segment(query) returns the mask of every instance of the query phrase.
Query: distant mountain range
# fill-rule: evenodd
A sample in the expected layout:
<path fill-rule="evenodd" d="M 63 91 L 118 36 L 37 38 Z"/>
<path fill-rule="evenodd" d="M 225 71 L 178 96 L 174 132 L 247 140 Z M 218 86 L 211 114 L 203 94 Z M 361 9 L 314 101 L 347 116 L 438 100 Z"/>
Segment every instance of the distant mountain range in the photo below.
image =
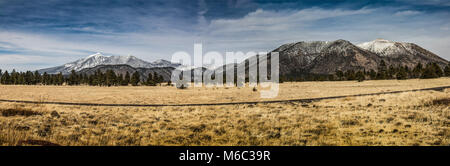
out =
<path fill-rule="evenodd" d="M 61 73 L 65 75 L 69 74 L 73 70 L 79 72 L 84 69 L 93 68 L 102 65 L 128 65 L 134 68 L 160 68 L 169 67 L 176 68 L 182 65 L 176 63 L 172 63 L 169 61 L 163 60 L 161 59 L 150 63 L 133 56 L 105 56 L 100 53 L 96 53 L 85 58 L 77 60 L 77 61 L 65 64 L 64 65 L 55 67 L 38 70 L 38 72 L 42 73 L 55 74 Z"/>
<path fill-rule="evenodd" d="M 345 40 L 327 41 L 300 42 L 284 44 L 271 52 L 279 52 L 280 72 L 280 76 L 293 75 L 304 73 L 309 74 L 334 74 L 336 70 L 346 71 L 349 70 L 360 70 L 364 69 L 377 71 L 381 61 L 385 61 L 386 65 L 400 66 L 407 66 L 412 68 L 419 63 L 426 64 L 431 62 L 436 63 L 442 67 L 448 64 L 448 61 L 429 51 L 413 43 L 395 42 L 382 39 L 376 39 L 376 40 L 355 45 L 350 42 Z M 109 69 L 122 74 L 127 71 L 131 73 L 138 70 L 144 78 L 150 72 L 156 72 L 167 80 L 170 79 L 171 72 L 177 68 L 192 69 L 192 67 L 181 66 L 180 64 L 174 63 L 164 60 L 160 60 L 150 63 L 139 59 L 133 56 L 104 56 L 98 53 L 64 65 L 51 68 L 38 70 L 41 73 L 55 74 L 61 72 L 68 75 L 71 70 L 83 73 L 90 74 L 97 70 L 105 71 Z M 210 72 L 214 71 L 218 74 L 223 73 L 226 65 L 215 69 L 206 70 Z M 258 63 L 249 64 L 247 60 L 233 66 L 245 65 L 246 69 Z M 228 70 L 226 73 L 235 73 Z"/>

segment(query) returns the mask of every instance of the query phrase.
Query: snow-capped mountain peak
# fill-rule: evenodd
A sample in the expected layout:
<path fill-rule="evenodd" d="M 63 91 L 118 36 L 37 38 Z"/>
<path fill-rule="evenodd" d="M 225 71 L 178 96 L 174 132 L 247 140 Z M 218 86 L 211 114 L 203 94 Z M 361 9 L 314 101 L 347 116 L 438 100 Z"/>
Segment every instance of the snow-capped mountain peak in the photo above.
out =
<path fill-rule="evenodd" d="M 171 62 L 163 59 L 159 59 L 153 62 L 155 64 L 171 64 Z"/>
<path fill-rule="evenodd" d="M 400 42 L 396 42 L 383 39 L 376 39 L 376 40 L 359 44 L 357 46 L 361 48 L 378 54 L 382 56 L 387 56 L 403 54 L 408 54 L 408 53 L 413 50 L 411 49 L 412 45 L 411 43 Z"/>
<path fill-rule="evenodd" d="M 150 63 L 131 55 L 125 56 L 105 56 L 101 53 L 97 53 L 88 56 L 84 58 L 78 60 L 64 65 L 45 69 L 37 70 L 41 73 L 47 72 L 49 74 L 56 74 L 60 72 L 64 74 L 69 74 L 72 70 L 79 71 L 88 68 L 92 68 L 101 65 L 128 65 L 135 68 L 143 68 L 166 67 L 172 67 L 177 68 L 181 64 L 171 63 L 170 61 L 162 60 L 158 60 L 154 62 Z"/>
<path fill-rule="evenodd" d="M 88 55 L 90 56 L 86 57 L 86 59 L 89 58 L 96 57 L 100 57 L 104 56 L 100 53 L 95 53 L 97 54 Z"/>
<path fill-rule="evenodd" d="M 357 46 L 361 48 L 374 53 L 384 58 L 385 57 L 393 59 L 401 59 L 400 63 L 405 64 L 410 64 L 411 67 L 420 62 L 423 63 L 433 62 L 437 62 L 443 65 L 448 63 L 446 60 L 431 52 L 413 43 L 401 42 L 396 42 L 383 39 L 376 39 L 376 40 L 359 44 Z"/>

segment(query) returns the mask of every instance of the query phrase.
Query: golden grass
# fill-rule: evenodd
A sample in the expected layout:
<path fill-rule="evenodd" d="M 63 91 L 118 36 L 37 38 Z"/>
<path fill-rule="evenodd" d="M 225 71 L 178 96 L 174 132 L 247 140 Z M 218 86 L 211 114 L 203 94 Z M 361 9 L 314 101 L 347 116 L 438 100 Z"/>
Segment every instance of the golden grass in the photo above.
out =
<path fill-rule="evenodd" d="M 108 103 L 113 104 L 168 104 L 201 103 L 233 102 L 246 101 L 277 100 L 305 98 L 309 98 L 358 94 L 418 89 L 450 85 L 450 78 L 441 78 L 437 79 L 386 80 L 366 81 L 362 82 L 350 81 L 326 82 L 316 82 L 284 83 L 280 84 L 280 91 L 278 97 L 274 99 L 261 99 L 259 91 L 253 91 L 253 88 L 249 87 L 235 88 L 237 87 L 203 88 L 195 88 L 191 87 L 184 90 L 180 90 L 174 87 L 163 86 L 153 87 L 140 86 L 138 87 L 103 87 L 81 86 L 11 86 L 0 85 L 0 99 L 19 100 L 46 101 L 73 102 Z"/>
<path fill-rule="evenodd" d="M 450 110 L 448 102 L 450 94 L 450 88 L 443 91 L 427 91 L 359 97 L 352 97 L 307 103 L 283 103 L 248 105 L 149 108 L 145 107 L 100 107 L 5 103 L 0 103 L 0 111 L 9 110 L 26 110 L 36 113 L 28 116 L 17 114 L 13 116 L 0 116 L 0 145 L 67 145 L 71 146 L 88 145 L 121 145 L 128 146 L 137 145 L 141 146 L 154 145 L 235 145 L 239 146 L 250 145 L 312 146 L 333 145 L 443 145 L 450 146 Z M 186 90 L 177 90 L 173 87 L 126 87 L 120 88 L 78 87 L 1 86 L 1 99 L 16 99 L 37 100 L 39 95 L 46 95 L 45 101 L 95 102 L 114 103 L 164 103 L 166 97 L 171 97 L 174 103 L 189 103 L 197 99 L 204 99 L 196 102 L 202 103 L 230 101 L 227 97 L 233 95 L 233 101 L 259 100 L 259 98 L 245 98 L 254 92 L 250 89 L 224 88 L 209 89 L 193 88 Z M 322 82 L 288 83 L 281 85 L 281 91 L 288 96 L 280 96 L 279 99 L 317 97 L 387 91 L 415 89 L 450 85 L 448 78 L 430 80 L 382 81 L 369 81 L 361 83 L 351 82 Z M 63 99 L 65 91 L 75 94 L 66 94 L 69 99 Z M 164 96 L 150 101 L 157 94 Z M 133 92 L 139 93 L 133 98 Z M 88 90 L 89 94 L 81 93 Z M 205 98 L 202 94 L 212 98 Z M 167 90 L 165 95 L 162 90 Z M 212 92 L 222 92 L 217 94 Z"/>

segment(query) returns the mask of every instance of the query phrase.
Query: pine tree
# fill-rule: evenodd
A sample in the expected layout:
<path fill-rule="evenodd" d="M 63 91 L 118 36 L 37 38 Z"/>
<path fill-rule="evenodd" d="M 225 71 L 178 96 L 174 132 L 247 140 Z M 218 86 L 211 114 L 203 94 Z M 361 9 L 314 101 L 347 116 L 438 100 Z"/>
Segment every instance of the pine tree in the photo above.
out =
<path fill-rule="evenodd" d="M 30 71 L 26 71 L 26 73 L 24 73 L 24 84 L 27 85 L 33 85 L 34 83 L 34 76 L 32 72 Z"/>
<path fill-rule="evenodd" d="M 106 73 L 106 84 L 107 86 L 111 86 L 115 85 L 116 81 L 116 75 L 114 71 L 112 70 L 107 70 Z"/>
<path fill-rule="evenodd" d="M 47 83 L 49 83 L 48 79 L 49 81 L 49 77 L 47 73 L 48 72 L 44 72 L 44 74 L 42 76 L 42 84 L 45 85 L 50 85 Z"/>
<path fill-rule="evenodd" d="M 11 84 L 11 78 L 8 72 L 9 71 L 5 71 L 5 73 L 3 73 L 1 78 L 0 81 L 1 84 L 7 85 Z"/>
<path fill-rule="evenodd" d="M 159 84 L 160 82 L 160 84 L 164 82 L 164 79 L 162 75 L 159 75 L 158 82 Z M 235 80 L 236 80 L 236 79 L 235 78 Z"/>
<path fill-rule="evenodd" d="M 57 85 L 57 79 L 56 75 L 52 74 L 51 77 L 51 85 Z"/>
<path fill-rule="evenodd" d="M 57 85 L 63 85 L 64 81 L 64 77 L 62 73 L 60 72 L 61 73 L 57 74 L 56 78 L 57 76 Z"/>
<path fill-rule="evenodd" d="M 130 81 L 133 86 L 137 86 L 139 84 L 140 80 L 140 75 L 138 71 L 136 71 L 136 73 L 135 71 L 131 77 Z"/>
<path fill-rule="evenodd" d="M 384 60 L 381 60 L 380 62 L 379 69 L 377 70 L 382 71 L 387 71 L 387 66 Z"/>
<path fill-rule="evenodd" d="M 369 72 L 369 74 L 368 74 L 371 80 L 375 80 L 377 76 L 377 72 L 376 74 L 375 70 L 371 69 Z"/>
<path fill-rule="evenodd" d="M 145 84 L 148 86 L 156 86 L 156 83 L 152 74 L 150 73 L 149 72 L 147 80 Z"/>
<path fill-rule="evenodd" d="M 376 78 L 376 79 L 380 80 L 385 79 L 387 79 L 387 75 L 388 75 L 387 71 L 387 67 L 385 61 L 383 60 L 382 59 L 378 68 L 378 72 Z"/>
<path fill-rule="evenodd" d="M 437 63 L 432 63 L 432 67 L 433 67 L 435 72 L 438 77 L 442 77 L 444 74 L 444 73 L 441 68 Z"/>
<path fill-rule="evenodd" d="M 365 76 L 363 72 L 362 71 L 358 71 L 355 76 L 359 83 L 360 82 L 361 82 L 365 80 Z"/>
<path fill-rule="evenodd" d="M 391 65 L 390 64 L 388 71 L 387 69 L 386 79 L 393 79 L 396 72 L 396 69 Z"/>
<path fill-rule="evenodd" d="M 396 77 L 398 80 L 402 80 L 407 79 L 407 73 L 405 68 L 400 67 L 399 71 L 396 73 Z"/>
<path fill-rule="evenodd" d="M 18 81 L 16 83 L 17 85 L 21 85 L 25 84 L 25 77 L 24 79 L 25 74 L 21 73 L 18 73 Z"/>
<path fill-rule="evenodd" d="M 18 74 L 15 70 L 14 68 L 11 73 L 11 84 L 15 85 L 18 84 L 18 79 L 19 81 L 18 77 Z"/>
<path fill-rule="evenodd" d="M 89 85 L 90 85 L 90 80 L 88 75 L 87 74 L 83 74 L 83 77 L 82 84 Z"/>
<path fill-rule="evenodd" d="M 423 79 L 433 78 L 437 78 L 439 77 L 436 71 L 436 68 L 431 64 L 427 64 L 427 65 L 423 71 L 421 76 L 419 77 Z"/>
<path fill-rule="evenodd" d="M 116 77 L 116 85 L 118 85 L 118 86 L 122 85 L 123 81 L 123 76 L 124 75 L 120 74 Z"/>
<path fill-rule="evenodd" d="M 106 78 L 105 74 L 103 74 L 99 69 L 98 73 L 97 78 L 98 76 L 97 81 L 98 79 L 98 84 L 101 86 L 105 86 L 106 84 Z"/>
<path fill-rule="evenodd" d="M 122 85 L 127 86 L 130 84 L 130 80 L 131 80 L 129 72 L 127 71 L 123 82 Z"/>
<path fill-rule="evenodd" d="M 335 74 L 339 80 L 343 80 L 344 74 L 341 70 L 336 70 Z"/>
<path fill-rule="evenodd" d="M 94 72 L 94 75 L 91 76 L 92 84 L 92 85 L 97 86 L 101 86 L 101 77 L 100 79 L 101 75 L 101 71 L 100 70 L 96 70 L 98 71 Z"/>
<path fill-rule="evenodd" d="M 422 74 L 423 70 L 423 66 L 422 63 L 418 63 L 414 68 L 412 72 L 412 77 L 415 78 L 419 78 Z"/>
<path fill-rule="evenodd" d="M 449 64 L 445 67 L 444 71 L 444 75 L 448 77 L 450 77 L 450 64 Z"/>
<path fill-rule="evenodd" d="M 79 80 L 78 76 L 75 71 L 76 70 L 72 70 L 70 76 L 69 74 L 68 85 L 77 85 L 79 84 Z M 49 81 L 51 81 L 50 79 Z"/>
<path fill-rule="evenodd" d="M 159 77 L 158 75 L 155 71 L 153 75 L 153 81 L 156 83 L 154 84 L 159 83 L 159 79 L 158 81 Z"/>
<path fill-rule="evenodd" d="M 41 84 L 41 74 L 37 71 L 35 71 L 34 76 L 34 81 L 35 83 L 33 84 Z"/>
<path fill-rule="evenodd" d="M 347 80 L 356 80 L 356 78 L 354 70 L 348 70 L 348 71 L 344 73 L 346 74 L 344 74 Z"/>

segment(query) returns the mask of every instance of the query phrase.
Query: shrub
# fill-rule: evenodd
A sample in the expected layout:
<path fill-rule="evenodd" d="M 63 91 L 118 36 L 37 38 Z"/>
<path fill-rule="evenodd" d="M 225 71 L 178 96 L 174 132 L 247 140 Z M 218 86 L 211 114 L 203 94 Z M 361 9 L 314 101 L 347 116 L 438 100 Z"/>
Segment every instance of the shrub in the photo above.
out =
<path fill-rule="evenodd" d="M 2 116 L 6 117 L 15 116 L 27 116 L 25 117 L 37 115 L 42 115 L 42 113 L 30 110 L 24 109 L 4 109 L 0 110 L 0 111 L 2 115 Z"/>

